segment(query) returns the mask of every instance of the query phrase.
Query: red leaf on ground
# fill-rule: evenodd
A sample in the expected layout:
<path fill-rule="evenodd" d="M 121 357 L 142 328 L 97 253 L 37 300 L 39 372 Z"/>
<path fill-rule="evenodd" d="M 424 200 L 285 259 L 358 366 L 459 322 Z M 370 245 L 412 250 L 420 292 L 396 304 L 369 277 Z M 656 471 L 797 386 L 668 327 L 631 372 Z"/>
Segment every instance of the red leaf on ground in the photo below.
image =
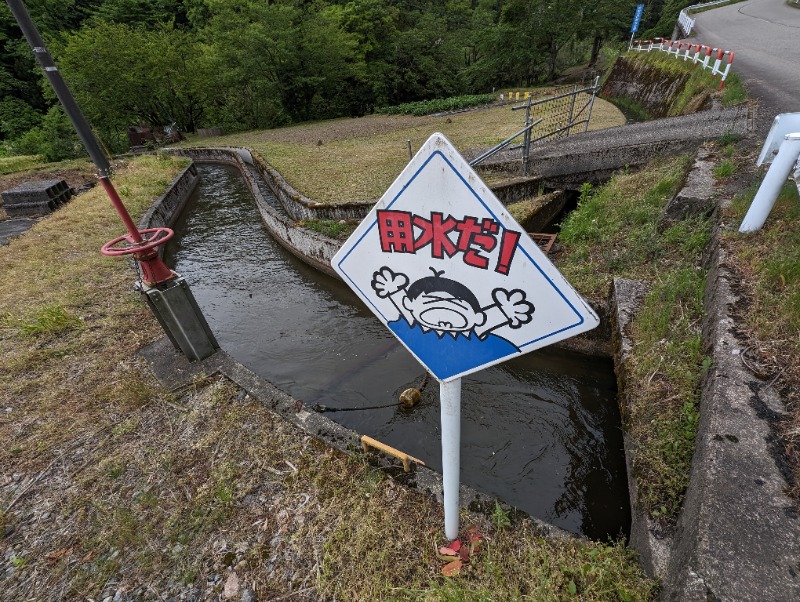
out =
<path fill-rule="evenodd" d="M 456 556 L 457 554 L 456 550 L 453 549 L 449 547 L 440 547 L 439 550 L 439 554 L 443 555 L 444 556 Z"/>
<path fill-rule="evenodd" d="M 458 554 L 460 558 L 463 562 L 468 562 L 470 554 L 470 550 L 467 546 L 463 546 L 460 550 Z"/>
<path fill-rule="evenodd" d="M 51 552 L 45 555 L 45 559 L 51 562 L 55 562 L 62 557 L 71 554 L 73 548 L 72 547 L 68 548 L 62 548 Z"/>
<path fill-rule="evenodd" d="M 477 525 L 472 525 L 467 528 L 466 533 L 471 544 L 482 539 L 482 537 L 479 532 Z"/>
<path fill-rule="evenodd" d="M 461 560 L 454 560 L 454 561 L 444 566 L 441 571 L 442 574 L 447 577 L 451 577 L 459 574 L 462 566 Z"/>
<path fill-rule="evenodd" d="M 456 539 L 451 543 L 448 547 L 456 552 L 458 552 L 461 547 L 461 543 L 460 540 Z"/>

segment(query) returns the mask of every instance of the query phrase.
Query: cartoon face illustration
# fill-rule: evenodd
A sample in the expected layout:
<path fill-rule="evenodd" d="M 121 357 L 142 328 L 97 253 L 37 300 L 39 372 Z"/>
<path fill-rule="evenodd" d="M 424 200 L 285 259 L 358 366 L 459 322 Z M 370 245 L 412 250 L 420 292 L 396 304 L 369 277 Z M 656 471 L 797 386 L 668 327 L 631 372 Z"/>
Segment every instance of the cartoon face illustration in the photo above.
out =
<path fill-rule="evenodd" d="M 474 332 L 482 340 L 492 331 L 506 325 L 513 329 L 531 321 L 535 308 L 526 298 L 525 293 L 519 289 L 511 290 L 496 288 L 491 293 L 494 303 L 482 307 L 476 295 L 464 284 L 445 277 L 443 272 L 431 269 L 433 275 L 422 278 L 409 285 L 409 279 L 404 273 L 396 273 L 385 266 L 374 272 L 371 286 L 380 298 L 389 299 L 409 326 L 419 325 L 423 332 L 434 331 L 440 335 L 448 333 L 454 336 L 461 334 L 468 336 Z"/>
<path fill-rule="evenodd" d="M 468 332 L 485 323 L 486 315 L 482 310 L 476 297 L 467 287 L 460 283 L 442 276 L 443 272 L 432 270 L 434 275 L 416 281 L 406 290 L 406 295 L 401 301 L 404 308 L 423 329 L 431 329 L 441 333 L 448 332 Z"/>

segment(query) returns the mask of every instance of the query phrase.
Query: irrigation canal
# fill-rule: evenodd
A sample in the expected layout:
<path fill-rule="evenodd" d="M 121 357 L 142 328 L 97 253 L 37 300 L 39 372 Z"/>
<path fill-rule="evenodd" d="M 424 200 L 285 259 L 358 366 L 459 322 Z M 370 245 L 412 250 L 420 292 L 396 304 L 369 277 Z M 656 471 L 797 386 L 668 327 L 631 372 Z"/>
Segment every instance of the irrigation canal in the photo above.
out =
<path fill-rule="evenodd" d="M 167 263 L 186 277 L 221 346 L 238 361 L 309 406 L 325 406 L 331 419 L 418 457 L 435 470 L 441 470 L 439 428 L 438 383 L 432 379 L 425 385 L 421 403 L 410 411 L 395 405 L 402 390 L 422 384 L 426 372 L 344 284 L 312 269 L 279 246 L 264 229 L 252 197 L 235 167 L 200 163 L 201 183 L 175 227 L 176 235 L 165 251 Z M 628 533 L 630 519 L 622 437 L 616 399 L 616 383 L 611 361 L 547 348 L 463 378 L 461 481 L 479 491 L 496 496 L 538 518 L 565 529 L 599 540 Z M 357 409 L 384 405 L 379 409 Z"/>

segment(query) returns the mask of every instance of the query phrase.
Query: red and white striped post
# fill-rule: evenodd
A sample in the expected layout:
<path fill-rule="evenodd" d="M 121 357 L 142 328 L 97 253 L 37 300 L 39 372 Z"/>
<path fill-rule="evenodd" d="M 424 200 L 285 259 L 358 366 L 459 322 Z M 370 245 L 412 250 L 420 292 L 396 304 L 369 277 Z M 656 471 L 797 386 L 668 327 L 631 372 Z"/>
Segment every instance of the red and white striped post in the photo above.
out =
<path fill-rule="evenodd" d="M 723 86 L 730 70 L 732 63 L 734 59 L 734 51 L 728 51 L 727 53 L 729 56 L 727 64 L 723 73 L 721 79 L 719 86 L 720 90 Z"/>

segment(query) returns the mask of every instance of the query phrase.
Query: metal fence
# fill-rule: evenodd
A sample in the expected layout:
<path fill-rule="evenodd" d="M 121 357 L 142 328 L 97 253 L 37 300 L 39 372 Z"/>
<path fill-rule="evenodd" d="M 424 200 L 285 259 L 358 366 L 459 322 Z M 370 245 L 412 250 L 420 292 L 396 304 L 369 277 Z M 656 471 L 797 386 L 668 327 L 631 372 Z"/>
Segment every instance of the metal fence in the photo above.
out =
<path fill-rule="evenodd" d="M 689 15 L 689 13 L 695 11 L 719 5 L 731 3 L 731 0 L 713 0 L 713 1 L 690 6 L 680 11 L 677 25 L 685 37 L 689 37 L 690 36 L 696 20 Z"/>
<path fill-rule="evenodd" d="M 599 88 L 599 76 L 595 76 L 591 84 L 580 86 L 576 84 L 555 88 L 548 97 L 536 99 L 529 95 L 524 105 L 512 107 L 512 111 L 525 110 L 525 124 L 522 129 L 472 161 L 470 165 L 475 166 L 500 151 L 521 149 L 523 175 L 529 175 L 530 146 L 544 140 L 568 136 L 574 133 L 585 132 L 588 128 L 595 98 Z M 518 136 L 523 136 L 523 142 L 515 146 L 509 146 Z"/>
<path fill-rule="evenodd" d="M 699 43 L 675 40 L 671 41 L 661 38 L 655 38 L 651 40 L 632 40 L 629 46 L 629 51 L 639 51 L 643 52 L 660 51 L 679 59 L 701 65 L 703 69 L 710 69 L 714 77 L 721 76 L 719 88 L 723 87 L 731 68 L 735 56 L 734 52 L 719 48 L 715 48 Z"/>

